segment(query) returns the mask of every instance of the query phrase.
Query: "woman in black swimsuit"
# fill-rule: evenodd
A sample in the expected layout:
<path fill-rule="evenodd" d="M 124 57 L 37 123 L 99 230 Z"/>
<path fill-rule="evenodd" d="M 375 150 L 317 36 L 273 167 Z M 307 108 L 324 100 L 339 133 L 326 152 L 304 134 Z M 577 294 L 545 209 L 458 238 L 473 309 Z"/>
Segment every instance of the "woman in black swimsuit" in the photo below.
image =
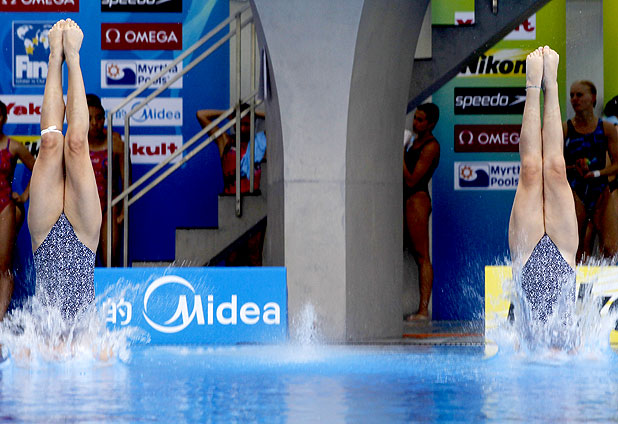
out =
<path fill-rule="evenodd" d="M 431 294 L 433 279 L 433 268 L 430 260 L 429 245 L 429 218 L 432 209 L 428 186 L 430 180 L 439 163 L 440 153 L 440 145 L 432 133 L 439 118 L 439 109 L 435 104 L 428 103 L 418 106 L 414 116 L 413 127 L 416 137 L 413 143 L 404 153 L 403 173 L 404 177 L 404 197 L 405 221 L 411 243 L 413 255 L 419 270 L 419 282 L 420 300 L 418 313 L 407 316 L 405 320 L 425 320 L 429 318 L 428 306 Z"/>

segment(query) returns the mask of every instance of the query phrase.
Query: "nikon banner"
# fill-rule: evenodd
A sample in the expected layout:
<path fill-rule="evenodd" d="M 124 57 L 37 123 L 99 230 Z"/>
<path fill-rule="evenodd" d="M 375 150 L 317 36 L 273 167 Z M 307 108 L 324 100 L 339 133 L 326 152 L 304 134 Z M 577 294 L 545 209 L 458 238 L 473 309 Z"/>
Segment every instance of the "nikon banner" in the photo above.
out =
<path fill-rule="evenodd" d="M 484 268 L 486 264 L 504 264 L 508 255 L 507 235 L 510 212 L 519 176 L 519 161 L 518 148 L 525 94 L 526 55 L 539 46 L 550 45 L 561 57 L 558 78 L 562 112 L 565 117 L 566 62 L 566 9 L 565 0 L 553 0 L 486 52 L 463 65 L 458 75 L 432 95 L 432 100 L 440 109 L 440 118 L 434 133 L 441 146 L 440 163 L 432 179 L 434 284 L 433 291 L 433 318 L 440 320 L 483 320 Z"/>

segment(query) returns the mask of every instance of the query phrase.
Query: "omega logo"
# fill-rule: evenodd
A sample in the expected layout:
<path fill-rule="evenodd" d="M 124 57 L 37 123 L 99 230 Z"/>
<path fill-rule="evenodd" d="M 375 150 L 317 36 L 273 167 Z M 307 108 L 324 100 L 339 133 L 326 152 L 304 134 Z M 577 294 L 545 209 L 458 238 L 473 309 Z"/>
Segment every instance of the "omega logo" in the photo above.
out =
<path fill-rule="evenodd" d="M 131 44 L 140 43 L 154 44 L 155 43 L 177 43 L 178 39 L 176 35 L 173 31 L 167 32 L 163 30 L 137 31 L 130 30 L 124 33 L 124 37 L 121 36 L 121 32 L 116 28 L 109 28 L 105 34 L 106 42 L 116 44 L 120 43 L 122 37 L 124 41 Z"/>

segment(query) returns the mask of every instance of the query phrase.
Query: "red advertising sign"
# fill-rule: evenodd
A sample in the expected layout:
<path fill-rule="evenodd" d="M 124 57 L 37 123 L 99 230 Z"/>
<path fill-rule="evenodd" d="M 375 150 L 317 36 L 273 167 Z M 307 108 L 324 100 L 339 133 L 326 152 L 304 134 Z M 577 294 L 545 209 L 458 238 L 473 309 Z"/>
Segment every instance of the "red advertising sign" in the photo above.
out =
<path fill-rule="evenodd" d="M 0 12 L 79 12 L 79 0 L 0 0 Z"/>
<path fill-rule="evenodd" d="M 182 23 L 101 23 L 101 50 L 182 50 Z"/>
<path fill-rule="evenodd" d="M 517 152 L 518 149 L 521 125 L 454 125 L 454 148 L 455 152 Z"/>

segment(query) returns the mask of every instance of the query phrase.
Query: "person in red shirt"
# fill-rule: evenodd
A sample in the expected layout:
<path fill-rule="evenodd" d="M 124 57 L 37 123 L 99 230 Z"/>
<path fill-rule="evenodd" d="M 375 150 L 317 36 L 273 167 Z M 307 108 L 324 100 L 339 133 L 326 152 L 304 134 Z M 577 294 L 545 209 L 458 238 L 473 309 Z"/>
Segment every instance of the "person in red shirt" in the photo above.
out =
<path fill-rule="evenodd" d="M 12 185 L 13 176 L 18 158 L 31 172 L 35 162 L 34 158 L 23 144 L 9 138 L 2 130 L 7 120 L 7 106 L 0 101 L 0 321 L 4 317 L 9 305 L 13 291 L 14 284 L 12 270 L 13 252 L 19 230 L 25 218 L 24 205 L 29 196 L 29 186 L 20 194 L 13 192 Z"/>
<path fill-rule="evenodd" d="M 236 191 L 236 140 L 234 136 L 225 132 L 215 139 L 221 159 L 224 186 L 222 194 L 227 195 L 234 195 Z M 243 245 L 233 250 L 225 259 L 226 265 L 231 266 L 262 266 L 262 254 L 265 231 L 261 228 L 251 235 Z M 259 149 L 264 154 L 266 147 L 266 139 L 264 133 L 256 133 L 256 162 L 254 170 L 254 194 L 259 194 L 261 174 Z M 247 115 L 241 119 L 240 126 L 241 148 L 240 157 L 246 159 L 249 155 L 248 149 L 250 140 L 250 116 Z M 196 115 L 199 122 L 203 129 L 225 111 L 209 109 L 211 110 L 199 110 Z M 241 193 L 250 193 L 250 183 L 248 171 L 241 178 Z M 220 129 L 215 126 L 208 134 L 212 135 Z M 263 119 L 265 115 L 256 111 L 256 116 Z M 245 104 L 242 108 L 244 110 L 249 106 Z M 241 160 L 241 171 L 243 166 Z"/>

